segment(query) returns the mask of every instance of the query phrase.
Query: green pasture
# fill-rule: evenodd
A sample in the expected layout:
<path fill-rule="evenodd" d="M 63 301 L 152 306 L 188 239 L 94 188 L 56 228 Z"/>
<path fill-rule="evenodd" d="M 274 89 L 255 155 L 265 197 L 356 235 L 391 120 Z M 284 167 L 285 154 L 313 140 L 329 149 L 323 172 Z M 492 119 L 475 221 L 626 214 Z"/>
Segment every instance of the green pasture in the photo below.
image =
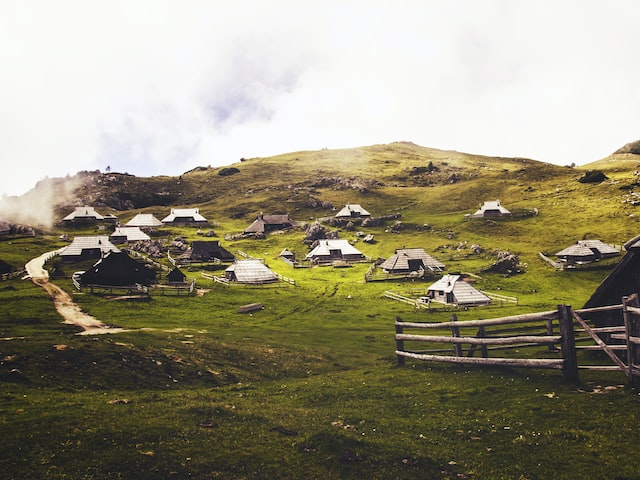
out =
<path fill-rule="evenodd" d="M 124 332 L 81 336 L 81 328 L 64 324 L 44 290 L 26 278 L 0 282 L 0 478 L 13 479 L 382 479 L 640 479 L 640 461 L 634 447 L 640 442 L 638 393 L 627 387 L 625 376 L 616 372 L 581 372 L 579 386 L 563 384 L 561 371 L 506 368 L 461 367 L 409 360 L 400 368 L 395 358 L 394 319 L 421 322 L 482 319 L 552 310 L 562 303 L 579 309 L 616 264 L 616 259 L 581 269 L 558 271 L 541 259 L 585 237 L 620 245 L 639 233 L 636 205 L 628 201 L 635 187 L 634 162 L 599 164 L 610 180 L 597 184 L 578 183 L 585 169 L 552 166 L 525 159 L 492 158 L 422 148 L 408 142 L 355 149 L 292 153 L 266 159 L 242 159 L 233 175 L 221 177 L 219 168 L 201 167 L 177 177 L 137 178 L 129 175 L 85 173 L 85 187 L 124 223 L 141 211 L 163 218 L 171 207 L 197 206 L 212 221 L 213 237 L 232 253 L 262 258 L 273 271 L 295 280 L 295 284 L 223 287 L 202 275 L 221 274 L 224 266 L 182 268 L 196 283 L 197 294 L 188 297 L 153 294 L 147 299 L 123 299 L 105 292 L 75 291 L 70 276 L 93 263 L 62 264 L 56 259 L 47 264 L 53 279 L 84 312 Z M 288 213 L 301 224 L 319 221 L 347 203 L 360 203 L 375 216 L 400 214 L 398 227 L 392 219 L 381 226 L 336 229 L 370 259 L 387 258 L 399 247 L 421 247 L 446 265 L 449 273 L 468 273 L 476 288 L 517 298 L 517 302 L 460 310 L 439 306 L 421 311 L 383 296 L 386 290 L 414 297 L 425 291 L 433 279 L 365 282 L 369 262 L 346 268 L 318 267 L 293 268 L 279 259 L 280 250 L 291 249 L 301 261 L 309 250 L 303 227 L 260 240 L 236 237 L 261 213 Z M 67 244 L 59 236 L 100 233 L 95 227 L 76 229 L 58 225 L 33 236 L 8 236 L 0 239 L 0 258 L 18 270 L 30 259 Z M 510 219 L 467 220 L 484 200 L 497 200 L 515 213 Z M 523 273 L 507 276 L 488 271 L 500 250 L 518 255 Z M 192 228 L 161 228 L 153 237 L 166 246 L 178 235 L 189 241 L 210 239 Z M 260 302 L 264 308 L 249 314 L 238 313 L 239 306 Z M 310 197 L 333 204 L 334 210 L 309 207 Z M 589 352 L 585 361 L 607 363 L 600 354 Z M 374 235 L 373 243 L 362 243 L 359 231 Z M 539 349 L 506 353 L 537 357 Z M 116 210 L 125 201 L 133 209 Z M 169 268 L 167 257 L 155 260 Z"/>

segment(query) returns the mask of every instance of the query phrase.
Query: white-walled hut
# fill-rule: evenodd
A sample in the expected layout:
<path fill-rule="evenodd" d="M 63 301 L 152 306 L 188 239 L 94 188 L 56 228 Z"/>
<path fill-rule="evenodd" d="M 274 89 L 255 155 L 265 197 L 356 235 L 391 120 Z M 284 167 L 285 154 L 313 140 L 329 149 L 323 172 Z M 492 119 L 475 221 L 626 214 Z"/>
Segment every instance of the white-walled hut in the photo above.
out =
<path fill-rule="evenodd" d="M 119 250 L 109 239 L 105 234 L 100 236 L 78 236 L 74 237 L 72 242 L 62 250 L 59 254 L 63 262 L 73 262 L 88 259 L 98 259 L 105 255 L 110 251 L 114 251 L 118 252 Z"/>
<path fill-rule="evenodd" d="M 424 248 L 402 248 L 396 250 L 394 254 L 383 262 L 380 267 L 383 271 L 390 274 L 407 275 L 416 275 L 423 276 L 430 273 L 437 273 L 442 272 L 446 268 L 444 264 L 425 252 Z"/>
<path fill-rule="evenodd" d="M 579 240 L 574 244 L 556 253 L 558 260 L 564 262 L 568 265 L 576 265 L 587 264 L 601 260 L 601 259 L 614 257 L 620 255 L 620 251 L 614 247 L 599 240 Z"/>
<path fill-rule="evenodd" d="M 360 204 L 347 204 L 334 216 L 337 218 L 356 218 L 369 217 L 372 215 L 368 211 L 363 208 Z"/>
<path fill-rule="evenodd" d="M 183 226 L 208 226 L 208 220 L 202 215 L 200 213 L 198 208 L 171 208 L 170 214 L 161 220 L 164 225 Z"/>
<path fill-rule="evenodd" d="M 501 204 L 500 200 L 493 201 L 484 201 L 483 205 L 474 213 L 468 216 L 473 218 L 500 217 L 511 216 L 511 212 L 507 209 Z"/>
<path fill-rule="evenodd" d="M 259 260 L 255 259 L 248 259 L 246 260 L 237 260 L 230 266 L 225 269 L 225 276 L 228 280 L 245 284 L 262 284 L 278 282 L 278 276 L 263 263 Z"/>
<path fill-rule="evenodd" d="M 491 303 L 491 299 L 464 280 L 462 275 L 445 275 L 429 287 L 427 293 L 427 298 L 432 301 L 459 306 L 472 306 L 485 305 Z"/>
<path fill-rule="evenodd" d="M 306 255 L 306 259 L 314 263 L 321 264 L 323 263 L 328 264 L 341 261 L 346 262 L 355 262 L 367 260 L 365 255 L 352 245 L 346 239 L 322 239 L 317 241 L 318 245 Z"/>

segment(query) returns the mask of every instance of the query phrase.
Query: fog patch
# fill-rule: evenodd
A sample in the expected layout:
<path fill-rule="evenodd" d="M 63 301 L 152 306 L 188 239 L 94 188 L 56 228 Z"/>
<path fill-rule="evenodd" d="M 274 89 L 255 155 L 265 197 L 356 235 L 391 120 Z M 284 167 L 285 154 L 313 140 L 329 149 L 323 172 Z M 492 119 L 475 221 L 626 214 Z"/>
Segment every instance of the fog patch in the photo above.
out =
<path fill-rule="evenodd" d="M 11 196 L 3 195 L 0 199 L 0 219 L 16 224 L 29 225 L 36 227 L 52 227 L 57 220 L 55 211 L 57 207 L 71 203 L 75 198 L 74 191 L 82 185 L 82 180 L 76 176 L 63 178 L 45 179 L 37 183 L 34 188 L 20 196 Z"/>

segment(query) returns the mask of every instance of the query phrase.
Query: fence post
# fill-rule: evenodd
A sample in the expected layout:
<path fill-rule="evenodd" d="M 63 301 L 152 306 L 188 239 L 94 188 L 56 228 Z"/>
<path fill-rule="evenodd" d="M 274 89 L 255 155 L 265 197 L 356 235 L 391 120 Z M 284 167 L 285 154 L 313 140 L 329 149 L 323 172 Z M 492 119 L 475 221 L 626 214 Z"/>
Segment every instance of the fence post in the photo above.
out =
<path fill-rule="evenodd" d="M 457 343 L 454 343 L 453 346 L 454 346 L 454 350 L 456 357 L 461 357 L 462 355 L 462 348 L 461 344 Z M 460 335 L 459 329 L 456 325 L 451 327 L 452 337 L 459 337 Z M 457 322 L 457 318 L 456 314 L 452 314 L 450 318 L 452 322 Z"/>
<path fill-rule="evenodd" d="M 573 319 L 570 305 L 558 305 L 558 309 L 559 325 L 561 337 L 561 351 L 563 359 L 563 377 L 564 381 L 570 384 L 579 384 L 578 366 L 575 344 L 575 337 L 573 325 Z"/>
<path fill-rule="evenodd" d="M 551 319 L 547 319 L 546 322 L 546 329 L 547 335 L 553 335 L 553 320 Z M 551 353 L 552 352 L 556 351 L 557 349 L 554 344 L 550 344 L 548 345 L 548 349 Z"/>
<path fill-rule="evenodd" d="M 481 352 L 482 358 L 488 358 L 488 352 L 487 345 L 485 344 L 481 344 Z M 481 338 L 486 338 L 486 331 L 484 326 L 480 326 L 478 332 L 478 337 Z"/>
<path fill-rule="evenodd" d="M 640 328 L 638 315 L 629 312 L 626 306 L 632 306 L 637 307 L 639 304 L 637 295 L 634 295 L 622 298 L 624 323 L 625 329 L 625 338 L 627 346 L 627 353 L 628 377 L 632 388 L 637 391 L 640 389 L 640 377 L 637 372 L 638 365 L 640 364 L 640 352 L 637 344 L 631 342 L 630 337 L 636 337 L 640 336 Z"/>
<path fill-rule="evenodd" d="M 401 321 L 401 317 L 396 316 L 395 322 L 396 322 L 395 328 L 396 334 L 403 334 L 403 326 L 397 324 Z M 404 351 L 404 340 L 396 338 L 396 351 Z M 405 364 L 405 357 L 401 355 L 397 355 L 397 366 L 401 366 Z"/>

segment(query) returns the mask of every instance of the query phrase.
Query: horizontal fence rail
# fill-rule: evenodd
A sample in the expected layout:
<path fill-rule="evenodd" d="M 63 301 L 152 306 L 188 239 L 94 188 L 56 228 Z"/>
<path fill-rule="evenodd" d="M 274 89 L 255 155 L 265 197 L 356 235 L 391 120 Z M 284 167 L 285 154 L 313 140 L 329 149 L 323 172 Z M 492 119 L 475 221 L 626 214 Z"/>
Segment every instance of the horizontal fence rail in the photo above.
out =
<path fill-rule="evenodd" d="M 458 321 L 456 315 L 452 314 L 450 322 L 405 322 L 396 316 L 395 327 L 396 354 L 398 365 L 403 365 L 406 358 L 425 361 L 473 365 L 558 369 L 562 370 L 565 381 L 578 384 L 578 370 L 617 371 L 626 374 L 634 390 L 640 390 L 640 299 L 635 295 L 622 298 L 622 304 L 575 310 L 565 305 L 558 305 L 558 310 L 516 315 L 491 319 Z M 611 359 L 613 365 L 578 364 L 577 351 L 601 351 Z M 624 325 L 593 326 L 590 316 L 601 314 L 623 316 Z M 489 351 L 504 351 L 517 349 L 509 356 L 489 357 Z M 429 350 L 406 349 L 405 343 L 436 347 Z M 528 356 L 521 356 L 520 349 L 527 347 L 539 348 Z M 425 333 L 405 333 L 406 329 L 420 330 Z M 464 329 L 477 329 L 477 332 L 461 334 Z M 481 352 L 481 357 L 473 357 L 476 351 Z M 452 334 L 443 334 L 448 329 Z"/>

